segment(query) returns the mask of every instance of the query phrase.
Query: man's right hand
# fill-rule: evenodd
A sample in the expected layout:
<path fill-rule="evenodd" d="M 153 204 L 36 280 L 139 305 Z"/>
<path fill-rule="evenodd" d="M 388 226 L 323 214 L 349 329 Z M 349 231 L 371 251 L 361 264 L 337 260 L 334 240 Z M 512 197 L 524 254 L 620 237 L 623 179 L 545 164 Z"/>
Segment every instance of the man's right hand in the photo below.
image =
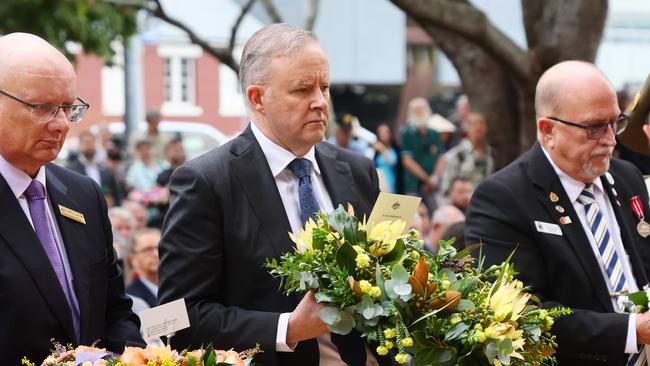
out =
<path fill-rule="evenodd" d="M 301 341 L 318 337 L 328 331 L 327 325 L 319 318 L 320 310 L 326 305 L 317 303 L 315 299 L 315 295 L 313 291 L 309 291 L 303 298 L 291 315 L 289 319 L 286 337 L 286 341 L 287 345 L 296 344 Z"/>
<path fill-rule="evenodd" d="M 646 312 L 644 313 L 636 314 L 636 322 L 637 344 L 650 344 L 650 312 Z"/>

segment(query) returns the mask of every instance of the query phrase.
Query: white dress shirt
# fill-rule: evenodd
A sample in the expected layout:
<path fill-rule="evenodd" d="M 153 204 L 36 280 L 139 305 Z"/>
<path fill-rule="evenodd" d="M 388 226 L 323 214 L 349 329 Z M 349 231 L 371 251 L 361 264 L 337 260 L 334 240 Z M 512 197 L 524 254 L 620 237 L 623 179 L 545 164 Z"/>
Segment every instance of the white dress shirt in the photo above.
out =
<path fill-rule="evenodd" d="M 32 178 L 22 171 L 15 167 L 0 155 L 0 174 L 3 176 L 17 200 L 26 217 L 33 228 L 34 227 L 30 213 L 27 199 L 24 193 L 27 188 L 32 182 Z M 76 296 L 73 284 L 73 277 L 62 237 L 57 222 L 54 218 L 54 213 L 47 189 L 46 190 L 47 211 L 46 209 L 47 219 L 54 230 L 54 239 L 64 267 L 68 282 L 69 288 L 75 298 Z M 46 179 L 45 168 L 41 167 L 34 179 L 38 181 L 46 188 Z"/>
<path fill-rule="evenodd" d="M 613 208 L 600 179 L 597 179 L 593 182 L 595 198 L 601 212 L 607 223 L 607 228 L 614 243 L 615 249 L 621 264 L 628 288 L 630 292 L 638 291 L 638 287 L 632 271 L 630 261 L 621 239 L 620 229 Z M 559 178 L 564 189 L 573 205 L 585 233 L 588 238 L 595 257 L 600 265 L 601 273 L 608 287 L 610 294 L 614 291 L 608 275 L 605 268 L 594 236 L 589 226 L 584 207 L 577 199 L 585 188 L 585 184 L 570 177 L 565 173 L 554 163 L 546 149 L 542 148 L 546 157 L 552 166 Z M 631 313 L 629 317 L 625 353 L 637 353 L 636 328 L 636 314 Z M 621 309 L 615 298 L 611 299 L 614 309 Z"/>
<path fill-rule="evenodd" d="M 297 235 L 303 226 L 300 218 L 299 189 L 299 180 L 287 167 L 295 158 L 304 158 L 310 161 L 312 165 L 310 176 L 313 190 L 321 212 L 328 213 L 334 210 L 332 202 L 325 186 L 321 172 L 315 157 L 315 150 L 313 146 L 303 157 L 297 157 L 291 152 L 273 142 L 257 127 L 255 123 L 251 123 L 251 129 L 263 152 L 275 181 L 293 233 Z M 331 341 L 331 333 L 327 333 L 317 338 L 320 355 L 320 365 L 325 366 L 346 365 L 340 358 L 337 348 Z M 286 342 L 286 334 L 291 313 L 284 313 L 280 315 L 276 336 L 276 352 L 292 352 L 296 345 L 289 346 Z M 366 366 L 379 365 L 366 345 L 367 361 Z"/>

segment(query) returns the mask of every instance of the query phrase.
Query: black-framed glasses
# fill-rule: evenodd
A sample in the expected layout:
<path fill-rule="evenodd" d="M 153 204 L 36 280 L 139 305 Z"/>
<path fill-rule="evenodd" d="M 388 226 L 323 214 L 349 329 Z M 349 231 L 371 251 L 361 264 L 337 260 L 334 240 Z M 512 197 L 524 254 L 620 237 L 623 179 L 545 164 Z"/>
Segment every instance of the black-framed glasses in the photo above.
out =
<path fill-rule="evenodd" d="M 55 118 L 60 110 L 63 110 L 67 120 L 72 124 L 79 123 L 83 118 L 90 105 L 79 97 L 75 98 L 83 104 L 59 105 L 47 104 L 34 104 L 23 100 L 1 89 L 0 88 L 0 93 L 14 100 L 30 107 L 31 107 L 31 116 L 32 120 L 38 123 L 45 123 L 49 122 Z"/>
<path fill-rule="evenodd" d="M 587 134 L 587 138 L 593 140 L 597 140 L 601 138 L 607 131 L 607 127 L 612 127 L 612 130 L 616 136 L 617 135 L 623 132 L 627 126 L 629 122 L 629 117 L 624 114 L 620 114 L 617 118 L 611 121 L 604 123 L 593 124 L 589 125 L 580 124 L 573 122 L 568 121 L 555 117 L 545 117 L 545 118 L 571 126 L 580 128 L 586 130 Z"/>

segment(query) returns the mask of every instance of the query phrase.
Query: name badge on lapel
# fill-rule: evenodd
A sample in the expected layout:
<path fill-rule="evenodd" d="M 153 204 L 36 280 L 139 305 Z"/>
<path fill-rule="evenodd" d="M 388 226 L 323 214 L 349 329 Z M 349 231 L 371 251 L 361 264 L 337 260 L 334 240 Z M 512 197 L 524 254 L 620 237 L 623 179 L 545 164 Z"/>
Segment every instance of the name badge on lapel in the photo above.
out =
<path fill-rule="evenodd" d="M 563 235 L 562 231 L 559 225 L 545 222 L 538 221 L 534 221 L 535 226 L 538 232 L 556 235 L 561 236 Z"/>
<path fill-rule="evenodd" d="M 82 224 L 86 224 L 86 222 L 83 214 L 74 210 L 68 208 L 61 205 L 58 205 L 60 212 L 61 215 L 70 219 L 78 222 Z"/>

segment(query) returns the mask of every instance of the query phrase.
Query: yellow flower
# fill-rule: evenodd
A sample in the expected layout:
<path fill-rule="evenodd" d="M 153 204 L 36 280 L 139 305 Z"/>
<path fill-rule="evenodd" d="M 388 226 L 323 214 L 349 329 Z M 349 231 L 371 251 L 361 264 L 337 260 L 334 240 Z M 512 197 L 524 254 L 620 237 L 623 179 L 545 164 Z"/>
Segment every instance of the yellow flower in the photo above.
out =
<path fill-rule="evenodd" d="M 381 289 L 377 286 L 373 286 L 367 294 L 374 298 L 377 298 L 381 296 Z"/>
<path fill-rule="evenodd" d="M 374 244 L 369 247 L 370 253 L 376 256 L 381 256 L 392 251 L 397 241 L 403 234 L 404 228 L 406 224 L 404 220 L 399 220 L 395 221 L 385 221 L 376 225 L 371 229 L 368 240 L 378 242 L 378 244 Z"/>
<path fill-rule="evenodd" d="M 369 281 L 365 280 L 361 280 L 360 282 L 359 280 L 359 286 L 362 292 L 368 294 L 368 292 L 372 289 L 372 285 Z"/>
<path fill-rule="evenodd" d="M 370 263 L 370 258 L 367 254 L 363 253 L 361 253 L 356 256 L 355 260 L 357 268 L 361 269 L 369 267 Z"/>
<path fill-rule="evenodd" d="M 450 321 L 451 325 L 454 325 L 460 322 L 461 320 L 462 319 L 458 316 L 454 315 L 451 319 Z"/>
<path fill-rule="evenodd" d="M 480 343 L 484 343 L 487 338 L 484 332 L 479 330 L 476 330 L 474 335 L 477 342 Z"/>
<path fill-rule="evenodd" d="M 412 338 L 410 337 L 406 337 L 408 338 L 404 338 L 401 342 L 403 347 L 412 347 L 414 343 Z"/>
<path fill-rule="evenodd" d="M 388 354 L 388 349 L 384 346 L 378 346 L 376 349 L 377 354 L 381 356 Z"/>
<path fill-rule="evenodd" d="M 306 251 L 312 251 L 313 235 L 313 230 L 317 227 L 316 224 L 312 218 L 307 221 L 304 230 L 301 227 L 299 237 L 290 232 L 289 235 L 291 239 L 297 246 L 297 250 L 301 252 Z"/>
<path fill-rule="evenodd" d="M 384 334 L 385 338 L 390 339 L 394 338 L 396 336 L 396 332 L 394 328 L 389 328 L 384 330 Z"/>
<path fill-rule="evenodd" d="M 523 293 L 520 281 L 516 280 L 508 283 L 505 278 L 501 282 L 497 290 L 492 294 L 487 302 L 495 314 L 495 318 L 504 316 L 502 319 L 495 319 L 498 321 L 504 320 L 506 316 L 502 315 L 506 314 L 510 314 L 509 320 L 516 321 L 520 317 L 530 298 L 530 294 Z"/>
<path fill-rule="evenodd" d="M 395 360 L 400 364 L 404 364 L 408 362 L 409 359 L 407 355 L 403 353 L 399 353 L 399 354 L 395 356 Z"/>
<path fill-rule="evenodd" d="M 390 350 L 391 349 L 395 346 L 394 345 L 392 341 L 385 341 L 385 344 L 386 348 Z"/>

